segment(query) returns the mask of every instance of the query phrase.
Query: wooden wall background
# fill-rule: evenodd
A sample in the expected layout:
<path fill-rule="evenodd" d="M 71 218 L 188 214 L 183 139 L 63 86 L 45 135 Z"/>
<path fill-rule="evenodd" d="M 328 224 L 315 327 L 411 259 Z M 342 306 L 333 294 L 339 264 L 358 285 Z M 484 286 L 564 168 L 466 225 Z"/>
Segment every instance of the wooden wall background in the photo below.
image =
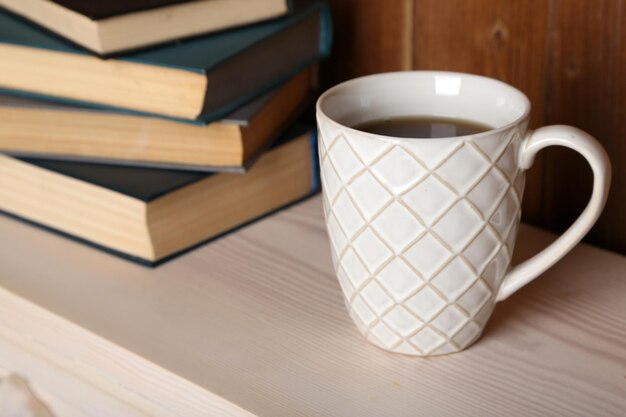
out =
<path fill-rule="evenodd" d="M 519 88 L 529 96 L 533 104 L 532 126 L 563 123 L 579 127 L 596 136 L 609 152 L 613 166 L 613 181 L 607 206 L 600 220 L 587 237 L 587 241 L 626 254 L 626 0 L 330 0 L 335 29 L 334 55 L 322 67 L 322 81 L 327 87 L 346 79 L 377 72 L 414 69 L 433 69 L 461 71 L 482 74 L 503 80 Z M 591 172 L 582 158 L 567 149 L 552 148 L 543 152 L 529 172 L 524 203 L 524 217 L 526 221 L 557 231 L 563 231 L 583 209 L 591 190 Z"/>

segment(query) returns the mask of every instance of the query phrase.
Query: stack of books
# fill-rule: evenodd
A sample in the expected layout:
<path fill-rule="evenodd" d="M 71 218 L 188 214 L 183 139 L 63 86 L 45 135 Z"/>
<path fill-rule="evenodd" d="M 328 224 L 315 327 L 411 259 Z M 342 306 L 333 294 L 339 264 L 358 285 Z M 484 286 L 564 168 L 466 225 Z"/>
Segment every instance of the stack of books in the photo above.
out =
<path fill-rule="evenodd" d="M 293 123 L 311 100 L 316 79 L 316 65 L 330 50 L 330 19 L 325 2 L 312 0 L 119 0 L 103 2 L 94 0 L 0 0 L 0 207 L 0 211 L 143 263 L 154 265 L 318 191 L 314 132 Z"/>

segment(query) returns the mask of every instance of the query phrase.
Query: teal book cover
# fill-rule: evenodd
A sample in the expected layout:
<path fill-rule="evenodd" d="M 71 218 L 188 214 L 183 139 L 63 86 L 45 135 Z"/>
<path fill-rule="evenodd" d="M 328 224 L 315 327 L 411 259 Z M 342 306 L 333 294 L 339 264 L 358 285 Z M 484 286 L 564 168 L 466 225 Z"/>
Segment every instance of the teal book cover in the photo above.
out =
<path fill-rule="evenodd" d="M 312 65 L 329 54 L 331 43 L 331 23 L 328 8 L 324 1 L 304 1 L 294 3 L 292 13 L 286 17 L 205 36 L 186 40 L 160 47 L 102 60 L 104 64 L 111 60 L 166 68 L 207 77 L 206 87 L 201 105 L 193 111 L 198 115 L 159 114 L 146 109 L 150 104 L 146 98 L 146 107 L 141 103 L 118 108 L 122 110 L 144 114 L 159 115 L 174 119 L 195 120 L 206 123 L 220 118 L 254 98 L 264 94 L 301 70 Z M 38 50 L 57 52 L 68 55 L 67 65 L 71 65 L 71 56 L 91 56 L 89 52 L 62 39 L 7 12 L 0 11 L 0 53 L 3 45 L 22 48 L 29 53 L 36 54 Z M 81 93 L 93 87 L 79 79 L 70 81 L 68 86 L 54 88 L 65 93 L 52 94 L 45 87 L 14 88 L 14 79 L 0 67 L 0 88 L 6 93 L 27 95 L 35 98 L 53 100 L 94 107 L 111 109 L 117 107 L 108 104 L 106 95 L 101 99 L 86 99 Z M 37 74 L 52 85 L 59 82 L 54 75 L 64 70 L 51 63 L 50 67 L 38 70 Z M 168 82 L 166 77 L 162 82 Z"/>

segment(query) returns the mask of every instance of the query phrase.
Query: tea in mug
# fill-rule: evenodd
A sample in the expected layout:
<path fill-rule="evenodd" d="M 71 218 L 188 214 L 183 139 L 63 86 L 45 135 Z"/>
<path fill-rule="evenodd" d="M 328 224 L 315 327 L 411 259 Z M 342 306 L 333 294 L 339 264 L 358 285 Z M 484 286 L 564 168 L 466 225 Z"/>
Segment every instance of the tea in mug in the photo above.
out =
<path fill-rule="evenodd" d="M 408 116 L 404 117 L 396 117 L 369 121 L 353 126 L 353 128 L 364 132 L 381 135 L 406 138 L 441 138 L 470 135 L 481 133 L 492 129 L 492 127 L 478 122 L 460 119 L 426 116 Z"/>

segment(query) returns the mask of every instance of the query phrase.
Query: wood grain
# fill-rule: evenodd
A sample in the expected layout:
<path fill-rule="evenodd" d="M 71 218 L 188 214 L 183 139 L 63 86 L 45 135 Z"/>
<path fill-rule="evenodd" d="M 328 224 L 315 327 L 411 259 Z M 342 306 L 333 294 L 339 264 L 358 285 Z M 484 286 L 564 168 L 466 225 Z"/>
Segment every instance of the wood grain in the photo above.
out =
<path fill-rule="evenodd" d="M 626 405 L 626 306 L 624 302 L 626 258 L 582 244 L 546 274 L 497 307 L 484 337 L 466 352 L 441 358 L 423 359 L 390 354 L 366 343 L 347 315 L 331 263 L 319 197 L 274 216 L 151 271 L 8 219 L 0 218 L 0 335 L 29 352 L 35 352 L 71 374 L 151 415 L 249 415 L 273 417 L 324 416 L 413 416 L 417 415 L 578 416 L 622 416 Z M 517 252 L 518 259 L 530 255 L 549 242 L 554 236 L 529 227 L 522 227 Z"/>
<path fill-rule="evenodd" d="M 550 75 L 548 122 L 572 124 L 587 131 L 596 137 L 607 149 L 613 165 L 613 182 L 606 208 L 598 223 L 591 231 L 588 240 L 593 243 L 626 253 L 626 15 L 626 5 L 623 1 L 607 0 L 555 0 L 555 12 L 552 36 Z M 541 217 L 541 224 L 559 231 L 567 228 L 583 209 L 590 194 L 592 178 L 590 169 L 582 158 L 571 151 L 560 149 L 549 149 L 546 167 L 544 199 L 545 205 Z"/>
<path fill-rule="evenodd" d="M 497 0 L 459 1 L 415 0 L 414 43 L 414 69 L 427 69 L 457 71 L 481 74 L 504 81 L 518 88 L 528 95 L 532 103 L 531 126 L 542 125 L 544 110 L 544 94 L 546 87 L 546 52 L 549 10 L 547 0 Z M 540 214 L 543 170 L 543 159 L 540 155 L 528 175 L 523 207 L 524 219 L 537 222 Z"/>
<path fill-rule="evenodd" d="M 436 69 L 476 73 L 499 79 L 515 86 L 528 95 L 533 105 L 532 124 L 537 125 L 543 121 L 543 105 L 546 82 L 545 74 L 546 58 L 544 53 L 547 44 L 548 4 L 545 0 L 497 0 L 459 1 L 415 0 L 414 69 Z"/>
<path fill-rule="evenodd" d="M 351 78 L 373 73 L 411 69 L 413 4 L 413 0 L 370 0 L 366 1 L 354 0 L 330 0 L 330 5 L 333 18 L 334 38 L 332 55 L 322 66 L 322 81 L 326 87 Z"/>
<path fill-rule="evenodd" d="M 35 396 L 46 405 L 55 417 L 89 417 L 108 416 L 131 417 L 148 417 L 148 416 L 91 386 L 83 381 L 72 376 L 71 372 L 63 371 L 44 360 L 21 349 L 4 339 L 0 338 L 0 379 L 14 373 L 25 379 L 29 387 Z M 0 415 L 7 417 L 3 412 L 2 405 L 0 403 Z M 45 385 L 47 389 L 41 389 L 40 385 Z M 39 384 L 32 384 L 36 380 Z M 10 416 L 17 417 L 11 413 Z"/>

